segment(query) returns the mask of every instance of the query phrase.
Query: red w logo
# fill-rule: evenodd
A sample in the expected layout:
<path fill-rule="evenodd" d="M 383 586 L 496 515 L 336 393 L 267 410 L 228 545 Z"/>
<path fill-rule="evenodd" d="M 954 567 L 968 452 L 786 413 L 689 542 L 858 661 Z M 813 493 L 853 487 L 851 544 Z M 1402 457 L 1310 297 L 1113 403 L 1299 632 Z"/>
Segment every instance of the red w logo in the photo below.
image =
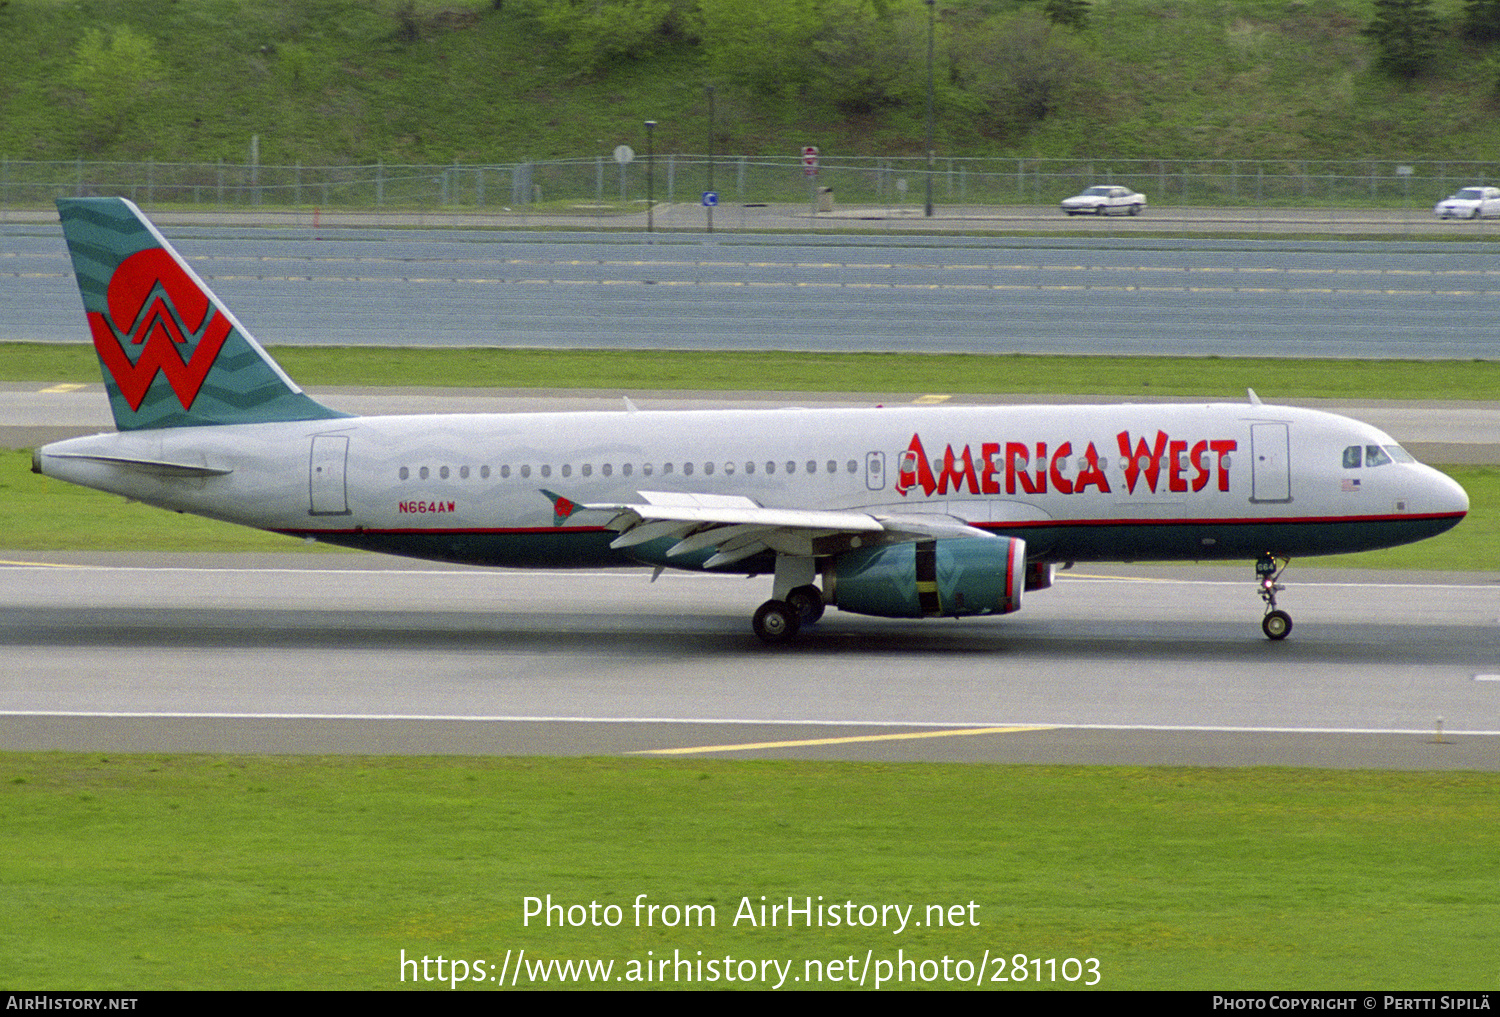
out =
<path fill-rule="evenodd" d="M 224 315 L 216 313 L 207 295 L 166 251 L 152 247 L 129 256 L 115 270 L 107 291 L 109 317 L 94 311 L 88 314 L 94 344 L 100 358 L 133 410 L 138 410 L 158 372 L 164 374 L 185 411 L 190 408 L 232 327 Z M 123 339 L 140 349 L 132 361 Z M 190 357 L 185 360 L 178 347 L 191 347 Z"/>

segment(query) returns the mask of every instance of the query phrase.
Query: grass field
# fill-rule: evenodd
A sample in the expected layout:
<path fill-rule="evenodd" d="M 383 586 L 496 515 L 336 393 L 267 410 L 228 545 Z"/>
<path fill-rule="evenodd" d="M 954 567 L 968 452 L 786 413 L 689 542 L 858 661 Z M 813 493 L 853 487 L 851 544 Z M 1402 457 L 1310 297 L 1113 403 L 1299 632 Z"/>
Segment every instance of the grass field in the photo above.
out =
<path fill-rule="evenodd" d="M 853 960 L 842 972 L 856 982 L 868 955 L 871 987 L 880 961 L 914 960 L 903 987 L 959 988 L 950 977 L 985 965 L 984 988 L 1073 987 L 1094 979 L 1105 989 L 1491 989 L 1500 930 L 1499 803 L 1493 775 L 1224 770 L 573 759 L 394 759 L 0 754 L 0 917 L 0 983 L 31 988 L 413 988 L 417 967 L 402 984 L 399 957 L 464 959 L 462 988 L 492 987 L 508 951 L 525 950 L 528 961 L 612 960 L 611 986 L 644 984 L 646 960 L 781 961 L 788 988 L 805 987 L 809 961 Z M 806 903 L 909 906 L 921 927 L 763 927 L 743 920 L 744 900 L 758 913 L 765 903 Z M 559 904 L 599 904 L 600 927 L 523 924 L 526 896 Z M 714 927 L 635 926 L 637 895 L 656 905 L 711 905 Z M 704 987 L 768 987 L 778 978 L 707 982 Z M 954 925 L 926 925 L 935 904 Z"/>
<path fill-rule="evenodd" d="M 988 394 L 1074 394 L 1148 398 L 1170 396 L 1242 399 L 1248 386 L 1270 402 L 1302 398 L 1369 398 L 1372 392 L 1389 399 L 1500 400 L 1500 360 L 1438 361 L 1294 359 L 923 354 L 806 354 L 802 353 L 505 349 L 497 348 L 445 349 L 286 346 L 270 348 L 271 355 L 305 387 L 337 385 L 604 389 L 631 392 L 670 390 Z M 99 366 L 91 346 L 18 343 L 0 343 L 0 381 L 98 383 Z"/>

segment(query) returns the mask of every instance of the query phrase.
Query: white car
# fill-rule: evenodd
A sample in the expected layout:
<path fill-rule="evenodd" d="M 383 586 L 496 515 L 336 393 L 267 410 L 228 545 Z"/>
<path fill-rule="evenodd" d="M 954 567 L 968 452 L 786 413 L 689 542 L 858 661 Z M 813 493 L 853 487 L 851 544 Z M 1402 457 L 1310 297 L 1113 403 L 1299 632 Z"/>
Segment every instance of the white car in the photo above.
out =
<path fill-rule="evenodd" d="M 1068 215 L 1088 214 L 1099 215 L 1120 214 L 1137 215 L 1146 207 L 1146 199 L 1144 195 L 1119 185 L 1096 185 L 1088 188 L 1080 194 L 1061 201 L 1061 208 Z"/>
<path fill-rule="evenodd" d="M 1487 186 L 1466 187 L 1437 204 L 1434 209 L 1435 214 L 1441 218 L 1463 218 L 1470 219 L 1500 217 L 1500 188 Z"/>

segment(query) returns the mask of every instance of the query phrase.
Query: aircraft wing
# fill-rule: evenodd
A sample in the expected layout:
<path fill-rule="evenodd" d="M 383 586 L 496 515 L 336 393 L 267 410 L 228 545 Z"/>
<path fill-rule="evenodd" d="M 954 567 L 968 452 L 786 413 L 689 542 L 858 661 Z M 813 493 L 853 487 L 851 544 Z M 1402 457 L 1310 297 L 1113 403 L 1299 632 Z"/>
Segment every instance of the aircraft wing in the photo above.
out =
<path fill-rule="evenodd" d="M 672 537 L 677 541 L 666 553 L 670 557 L 711 549 L 715 552 L 704 564 L 705 569 L 728 565 L 766 550 L 810 557 L 824 552 L 830 538 L 843 549 L 850 545 L 836 538 L 870 538 L 870 543 L 893 543 L 942 537 L 986 537 L 990 535 L 951 516 L 875 514 L 855 511 L 775 508 L 763 507 L 749 497 L 642 491 L 642 503 L 564 505 L 565 499 L 554 498 L 554 506 L 560 516 L 579 510 L 607 512 L 610 516 L 604 527 L 621 533 L 610 545 L 618 549 Z"/>

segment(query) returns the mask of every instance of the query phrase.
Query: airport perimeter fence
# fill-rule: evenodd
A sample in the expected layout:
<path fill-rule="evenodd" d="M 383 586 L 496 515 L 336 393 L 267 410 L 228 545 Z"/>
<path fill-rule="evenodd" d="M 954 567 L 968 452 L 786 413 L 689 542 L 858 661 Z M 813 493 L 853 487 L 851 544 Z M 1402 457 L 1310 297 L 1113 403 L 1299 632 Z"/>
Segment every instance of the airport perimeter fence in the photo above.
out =
<path fill-rule="evenodd" d="M 609 156 L 502 164 L 316 166 L 197 163 L 0 160 L 0 208 L 44 208 L 56 197 L 118 194 L 144 205 L 206 206 L 226 209 L 268 207 L 368 210 L 534 211 L 611 214 L 645 204 L 649 191 L 656 202 L 699 204 L 703 192 L 714 191 L 721 205 L 748 205 L 818 200 L 848 206 L 923 205 L 926 195 L 926 163 L 919 157 L 822 157 L 813 176 L 801 157 L 673 154 L 620 164 Z M 1152 206 L 1269 206 L 1396 207 L 1429 205 L 1463 186 L 1500 181 L 1500 162 L 1416 161 L 1094 160 L 938 158 L 933 164 L 932 191 L 935 203 L 958 205 L 1049 205 L 1092 184 L 1120 183 L 1145 193 Z"/>

